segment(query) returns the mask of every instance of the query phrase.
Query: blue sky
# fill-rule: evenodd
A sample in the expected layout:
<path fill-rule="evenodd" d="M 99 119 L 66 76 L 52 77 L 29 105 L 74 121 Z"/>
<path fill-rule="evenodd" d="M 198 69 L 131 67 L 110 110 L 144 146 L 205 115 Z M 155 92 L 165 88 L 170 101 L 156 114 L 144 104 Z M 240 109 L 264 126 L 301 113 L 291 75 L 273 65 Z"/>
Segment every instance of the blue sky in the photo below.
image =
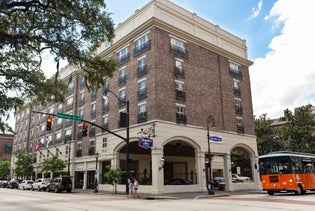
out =
<path fill-rule="evenodd" d="M 169 0 L 192 12 L 212 23 L 247 41 L 248 53 L 248 58 L 255 63 L 250 68 L 251 85 L 254 114 L 257 117 L 265 113 L 270 118 L 277 118 L 283 115 L 283 111 L 288 108 L 292 111 L 295 108 L 310 103 L 315 105 L 315 63 L 313 62 L 315 54 L 315 33 L 314 26 L 315 14 L 313 11 L 315 8 L 315 1 L 311 0 L 203 0 Z M 150 1 L 148 0 L 104 0 L 107 4 L 109 11 L 113 13 L 112 17 L 116 25 L 126 19 L 133 14 L 135 10 L 140 8 Z"/>

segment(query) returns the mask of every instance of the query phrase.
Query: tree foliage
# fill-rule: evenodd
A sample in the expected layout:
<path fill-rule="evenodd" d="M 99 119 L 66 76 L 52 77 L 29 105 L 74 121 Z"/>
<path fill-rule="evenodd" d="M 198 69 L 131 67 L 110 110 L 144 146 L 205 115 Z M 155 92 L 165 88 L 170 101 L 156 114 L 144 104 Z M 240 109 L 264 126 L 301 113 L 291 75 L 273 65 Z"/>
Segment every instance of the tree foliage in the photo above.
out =
<path fill-rule="evenodd" d="M 6 161 L 2 161 L 0 164 L 0 179 L 6 179 L 8 178 L 10 174 L 10 170 L 11 162 L 7 160 Z"/>
<path fill-rule="evenodd" d="M 98 45 L 106 40 L 110 41 L 114 36 L 113 22 L 103 0 L 65 0 L 61 1 L 57 0 L 4 0 L 0 2 L 0 114 L 4 118 L 0 119 L 0 130 L 4 130 L 8 126 L 5 122 L 8 117 L 9 111 L 23 105 L 23 99 L 27 98 L 33 101 L 44 102 L 48 100 L 52 100 L 59 102 L 63 101 L 63 92 L 65 89 L 65 84 L 58 80 L 58 67 L 53 78 L 46 79 L 41 66 L 43 55 L 48 52 L 52 54 L 58 66 L 58 62 L 61 58 L 67 60 L 70 64 L 82 69 L 86 79 L 88 87 L 101 87 L 104 83 L 103 78 L 107 76 L 111 77 L 116 66 L 116 60 L 103 58 L 93 55 Z"/>
<path fill-rule="evenodd" d="M 293 151 L 311 153 L 315 153 L 315 120 L 311 110 L 312 105 L 309 105 L 295 108 L 294 113 L 286 109 L 284 112 L 284 116 L 287 122 L 282 129 L 281 138 L 287 142 L 287 146 L 288 150 Z"/>
<path fill-rule="evenodd" d="M 261 155 L 267 154 L 270 152 L 275 151 L 279 151 L 283 149 L 283 143 L 281 142 L 278 133 L 280 132 L 276 129 L 272 129 L 271 125 L 273 122 L 273 120 L 267 118 L 267 114 L 262 114 L 264 115 L 259 116 L 259 118 L 255 118 L 255 131 L 257 142 L 258 154 Z"/>
<path fill-rule="evenodd" d="M 24 152 L 26 151 L 20 150 L 16 153 L 16 158 L 14 171 L 16 176 L 19 177 L 29 177 L 33 174 L 32 157 L 29 155 Z"/>
<path fill-rule="evenodd" d="M 108 172 L 104 173 L 104 177 L 108 180 L 108 182 L 114 186 L 114 192 L 117 193 L 116 186 L 117 183 L 121 177 L 122 173 L 121 169 L 115 167 L 111 167 L 109 164 L 108 166 L 106 166 L 107 171 Z"/>
<path fill-rule="evenodd" d="M 260 116 L 259 118 L 255 119 L 255 130 L 256 134 L 258 151 L 259 155 L 267 154 L 273 151 L 290 151 L 310 153 L 315 153 L 315 120 L 312 114 L 312 105 L 306 105 L 294 109 L 294 113 L 287 108 L 284 112 L 284 116 L 279 118 L 279 119 L 283 124 L 277 127 L 271 127 L 273 120 L 267 118 L 266 114 Z"/>
<path fill-rule="evenodd" d="M 41 163 L 41 168 L 42 172 L 57 172 L 57 173 L 62 171 L 66 166 L 65 162 L 62 160 L 56 155 L 55 155 L 53 156 L 52 156 L 43 160 Z"/>

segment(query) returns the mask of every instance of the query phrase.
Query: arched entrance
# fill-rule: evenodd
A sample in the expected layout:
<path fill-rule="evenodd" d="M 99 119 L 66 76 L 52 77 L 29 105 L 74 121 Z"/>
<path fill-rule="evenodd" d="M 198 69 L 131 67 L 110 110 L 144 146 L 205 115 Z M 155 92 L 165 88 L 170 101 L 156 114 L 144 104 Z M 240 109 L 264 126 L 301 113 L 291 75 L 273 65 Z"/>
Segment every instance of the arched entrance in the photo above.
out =
<path fill-rule="evenodd" d="M 184 185 L 197 184 L 197 176 L 195 154 L 195 148 L 189 143 L 183 140 L 173 140 L 164 145 L 163 150 L 163 154 L 165 162 L 164 165 L 164 185 Z"/>

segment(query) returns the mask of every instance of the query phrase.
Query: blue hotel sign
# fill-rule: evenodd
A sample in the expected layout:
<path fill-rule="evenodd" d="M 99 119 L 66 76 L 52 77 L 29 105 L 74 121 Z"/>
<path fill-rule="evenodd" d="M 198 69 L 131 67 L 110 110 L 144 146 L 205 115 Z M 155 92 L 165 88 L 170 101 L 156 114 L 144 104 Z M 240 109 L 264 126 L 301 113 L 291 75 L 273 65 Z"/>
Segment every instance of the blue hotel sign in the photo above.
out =
<path fill-rule="evenodd" d="M 149 149 L 153 147 L 153 140 L 147 137 L 140 137 L 138 143 L 139 147 L 141 147 L 145 149 Z"/>
<path fill-rule="evenodd" d="M 210 136 L 209 139 L 211 141 L 221 143 L 222 142 L 222 138 L 218 136 Z"/>

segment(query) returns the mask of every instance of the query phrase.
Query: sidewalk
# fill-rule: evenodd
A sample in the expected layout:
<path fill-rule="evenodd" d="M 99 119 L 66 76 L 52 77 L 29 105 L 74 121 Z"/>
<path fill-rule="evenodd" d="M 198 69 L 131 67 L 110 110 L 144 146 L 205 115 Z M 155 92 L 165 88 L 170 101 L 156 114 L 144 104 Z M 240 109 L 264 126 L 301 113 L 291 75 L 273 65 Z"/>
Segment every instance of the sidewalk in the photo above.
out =
<path fill-rule="evenodd" d="M 220 197 L 224 197 L 232 195 L 239 195 L 252 193 L 255 194 L 266 194 L 266 192 L 258 190 L 249 190 L 235 191 L 231 192 L 225 191 L 215 190 L 213 195 L 208 195 L 208 191 L 202 192 L 195 192 L 175 193 L 168 193 L 157 195 L 145 193 L 143 194 L 139 193 L 141 199 L 154 200 L 171 199 L 175 200 L 180 199 L 196 199 L 205 198 Z M 73 192 L 76 193 L 87 193 L 99 195 L 105 195 L 121 197 L 129 197 L 124 193 L 118 193 L 116 194 L 111 191 L 100 191 L 96 193 L 94 193 L 92 189 L 86 190 L 78 189 L 74 189 Z"/>

